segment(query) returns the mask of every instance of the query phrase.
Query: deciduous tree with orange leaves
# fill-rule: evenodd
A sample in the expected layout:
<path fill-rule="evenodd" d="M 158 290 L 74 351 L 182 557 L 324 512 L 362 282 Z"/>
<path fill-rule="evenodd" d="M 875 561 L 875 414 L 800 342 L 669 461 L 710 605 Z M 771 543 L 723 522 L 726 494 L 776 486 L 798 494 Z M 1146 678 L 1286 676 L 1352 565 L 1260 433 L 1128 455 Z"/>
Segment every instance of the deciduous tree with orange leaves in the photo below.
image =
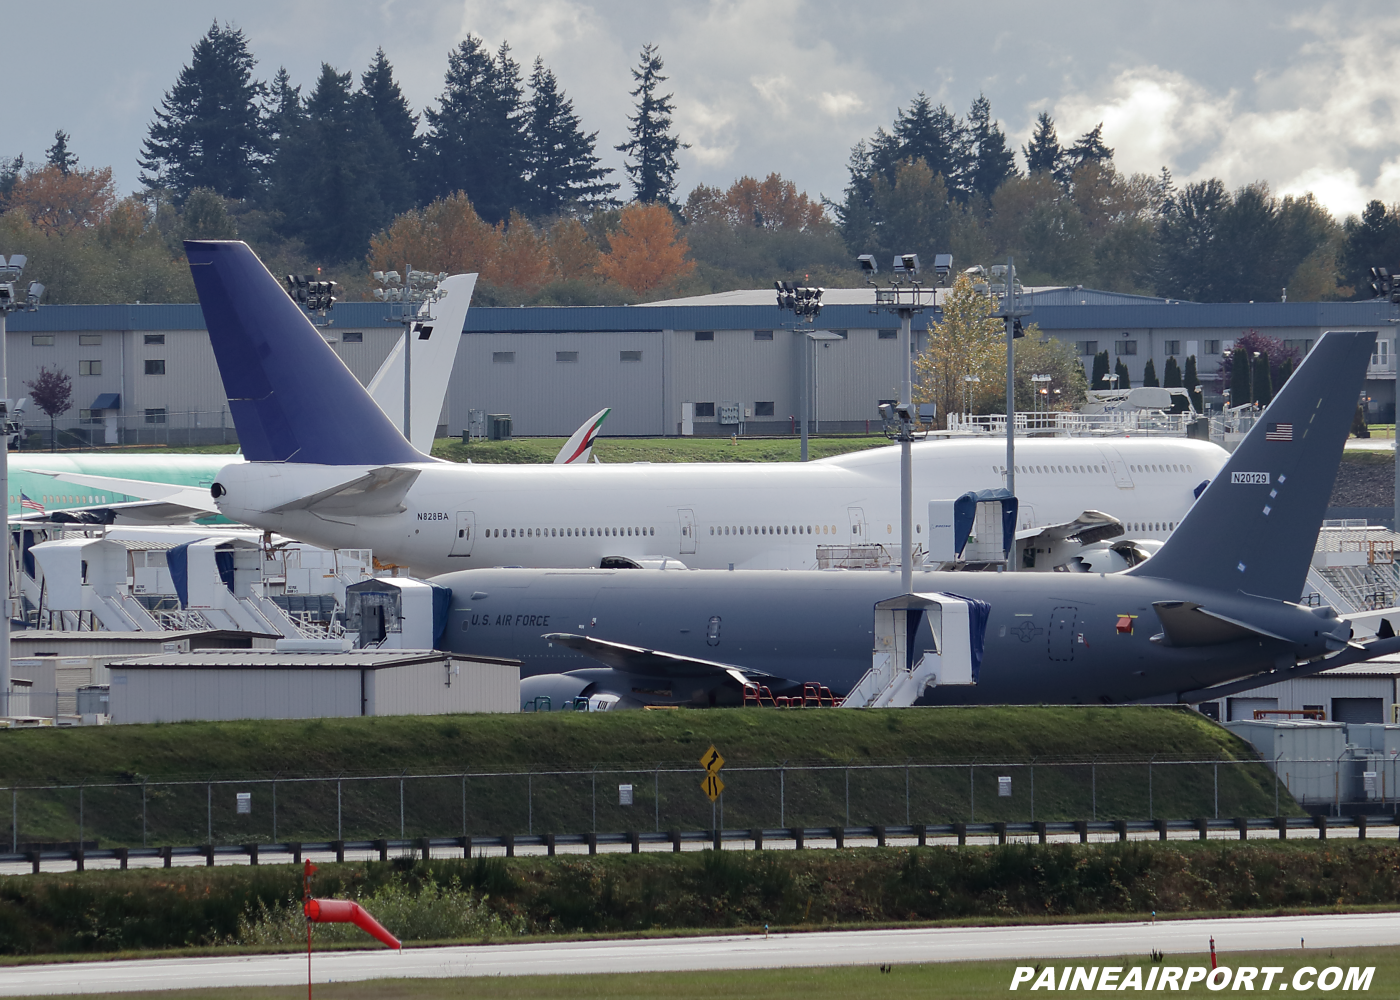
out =
<path fill-rule="evenodd" d="M 504 236 L 504 227 L 490 225 L 480 218 L 464 192 L 458 192 L 446 198 L 439 199 L 424 208 L 407 212 L 397 217 L 389 227 L 372 237 L 368 259 L 371 269 L 389 270 L 402 268 L 406 263 L 425 270 L 455 273 L 479 272 L 484 280 L 492 281 Z"/>
<path fill-rule="evenodd" d="M 99 225 L 106 221 L 116 203 L 111 167 L 64 171 L 51 165 L 28 170 L 14 186 L 7 202 L 7 210 L 19 213 L 44 233 L 62 233 Z"/>
<path fill-rule="evenodd" d="M 810 232 L 827 222 L 821 203 L 798 191 L 794 183 L 783 179 L 776 172 L 761 181 L 746 175 L 735 181 L 727 191 L 703 185 L 697 186 L 688 197 L 684 213 L 691 224 L 721 221 L 733 227 L 748 226 L 789 231 Z"/>
<path fill-rule="evenodd" d="M 631 203 L 622 210 L 617 232 L 610 237 L 611 250 L 599 259 L 596 269 L 599 274 L 616 282 L 634 294 L 641 295 L 670 285 L 693 272 L 696 264 L 687 258 L 689 248 L 686 239 L 679 234 L 671 211 L 662 204 Z"/>

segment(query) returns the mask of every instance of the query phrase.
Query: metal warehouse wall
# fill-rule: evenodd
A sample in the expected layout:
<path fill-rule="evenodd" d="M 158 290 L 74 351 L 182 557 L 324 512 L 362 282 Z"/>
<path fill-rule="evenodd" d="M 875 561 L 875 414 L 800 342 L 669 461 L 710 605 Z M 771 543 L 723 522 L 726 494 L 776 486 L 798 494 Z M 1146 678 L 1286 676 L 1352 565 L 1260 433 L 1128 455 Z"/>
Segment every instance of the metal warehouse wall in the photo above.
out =
<path fill-rule="evenodd" d="M 613 407 L 604 432 L 614 435 L 643 436 L 665 434 L 668 421 L 663 402 L 666 340 L 661 332 L 491 333 L 464 335 L 448 393 L 448 433 L 459 434 L 467 425 L 469 409 L 512 415 L 513 433 L 524 436 L 567 435 L 602 407 Z M 641 352 L 641 361 L 622 361 L 623 352 Z M 558 360 L 560 354 L 578 356 L 576 361 Z"/>
<path fill-rule="evenodd" d="M 367 714 L 377 716 L 464 713 L 514 713 L 520 710 L 520 671 L 518 666 L 478 662 L 454 657 L 446 661 L 447 667 L 420 664 L 379 669 L 368 673 L 366 679 Z"/>
<path fill-rule="evenodd" d="M 157 669 L 115 663 L 111 670 L 110 711 L 114 724 L 208 720 L 273 719 L 357 717 L 361 714 L 361 669 Z"/>

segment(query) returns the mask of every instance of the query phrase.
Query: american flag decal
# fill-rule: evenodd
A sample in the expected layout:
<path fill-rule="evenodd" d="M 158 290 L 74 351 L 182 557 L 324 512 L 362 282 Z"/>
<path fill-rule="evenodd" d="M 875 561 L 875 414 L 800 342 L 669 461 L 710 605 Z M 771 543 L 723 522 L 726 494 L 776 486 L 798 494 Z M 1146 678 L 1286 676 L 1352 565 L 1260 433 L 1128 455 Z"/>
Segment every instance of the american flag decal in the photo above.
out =
<path fill-rule="evenodd" d="M 1293 427 L 1292 423 L 1270 423 L 1267 428 L 1265 438 L 1266 441 L 1272 441 L 1291 442 L 1293 439 Z"/>

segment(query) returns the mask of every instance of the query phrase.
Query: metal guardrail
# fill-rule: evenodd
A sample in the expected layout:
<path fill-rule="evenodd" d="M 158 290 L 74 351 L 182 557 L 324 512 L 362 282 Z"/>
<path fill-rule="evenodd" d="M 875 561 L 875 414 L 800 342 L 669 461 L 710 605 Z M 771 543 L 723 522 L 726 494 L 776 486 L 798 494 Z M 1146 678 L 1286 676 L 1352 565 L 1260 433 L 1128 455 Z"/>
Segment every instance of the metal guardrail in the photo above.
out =
<path fill-rule="evenodd" d="M 1207 840 L 1212 832 L 1234 832 L 1242 842 L 1254 831 L 1276 831 L 1279 840 L 1287 839 L 1289 831 L 1314 831 L 1324 840 L 1330 830 L 1356 830 L 1362 840 L 1373 826 L 1398 826 L 1395 820 L 1372 824 L 1366 814 L 1352 817 L 1242 817 L 1226 819 L 1005 822 L 691 830 L 475 836 L 229 845 L 172 846 L 133 848 L 40 850 L 0 854 L 0 864 L 29 863 L 37 874 L 43 862 L 75 862 L 80 872 L 90 860 L 116 860 L 124 870 L 132 860 L 159 859 L 169 869 L 177 858 L 201 858 L 212 868 L 218 858 L 245 859 L 255 866 L 268 856 L 283 857 L 298 865 L 307 853 L 334 853 L 339 863 L 350 853 L 375 853 L 386 862 L 392 850 L 432 858 L 434 850 L 460 850 L 465 859 L 481 848 L 502 848 L 508 858 L 520 847 L 543 847 L 553 857 L 558 847 L 587 847 L 591 856 L 602 846 L 629 846 L 635 855 L 646 845 L 668 845 L 678 854 L 684 844 L 702 843 L 717 851 L 726 843 L 753 844 L 756 851 L 779 842 L 804 850 L 814 841 L 831 841 L 841 850 L 848 840 L 874 840 L 877 847 L 886 847 L 890 840 L 915 840 L 921 848 L 934 839 L 955 839 L 964 847 L 970 838 L 996 838 L 1000 845 L 1012 838 L 1034 837 L 1044 845 L 1050 836 L 1077 835 L 1079 843 L 1088 843 L 1091 834 L 1112 833 L 1123 843 L 1134 833 L 1156 833 L 1158 841 L 1166 841 L 1172 832 L 1195 832 L 1198 840 Z"/>

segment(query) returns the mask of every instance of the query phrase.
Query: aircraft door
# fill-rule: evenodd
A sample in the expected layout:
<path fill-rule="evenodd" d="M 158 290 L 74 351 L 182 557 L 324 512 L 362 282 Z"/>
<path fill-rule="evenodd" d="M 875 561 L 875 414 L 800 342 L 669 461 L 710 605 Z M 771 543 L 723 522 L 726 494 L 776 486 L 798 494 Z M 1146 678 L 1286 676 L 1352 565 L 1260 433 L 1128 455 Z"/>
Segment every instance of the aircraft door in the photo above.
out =
<path fill-rule="evenodd" d="M 863 510 L 859 508 L 848 508 L 848 515 L 851 529 L 848 544 L 865 544 L 869 538 L 867 522 Z"/>
<path fill-rule="evenodd" d="M 1054 608 L 1051 615 L 1048 642 L 1049 659 L 1054 662 L 1066 662 L 1074 660 L 1074 647 L 1076 638 L 1077 608 L 1068 606 Z"/>
<path fill-rule="evenodd" d="M 1134 489 L 1134 483 L 1130 475 L 1127 465 L 1115 449 L 1106 449 L 1101 452 L 1113 476 L 1115 484 L 1119 489 Z"/>
<path fill-rule="evenodd" d="M 694 512 L 690 509 L 678 509 L 680 533 L 680 554 L 692 554 L 696 552 L 696 524 Z"/>
<path fill-rule="evenodd" d="M 454 556 L 469 556 L 472 551 L 475 532 L 475 513 L 470 511 L 459 511 L 456 515 L 456 529 L 449 555 Z"/>

